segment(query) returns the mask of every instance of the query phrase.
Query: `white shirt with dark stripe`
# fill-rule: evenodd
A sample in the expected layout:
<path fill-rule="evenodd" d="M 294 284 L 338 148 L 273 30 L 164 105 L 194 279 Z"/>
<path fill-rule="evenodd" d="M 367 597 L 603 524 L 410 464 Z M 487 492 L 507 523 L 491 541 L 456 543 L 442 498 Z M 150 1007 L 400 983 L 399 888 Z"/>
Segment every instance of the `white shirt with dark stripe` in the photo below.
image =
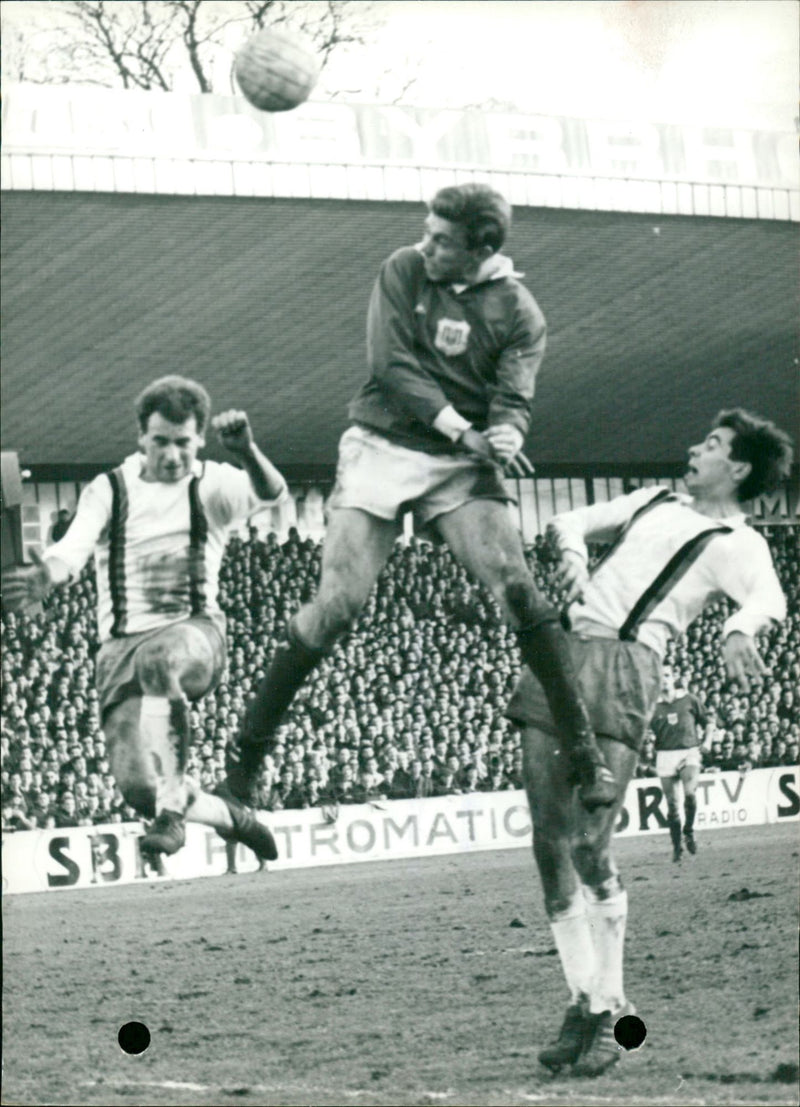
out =
<path fill-rule="evenodd" d="M 45 550 L 44 560 L 55 559 L 67 565 L 71 576 L 77 575 L 94 553 L 98 592 L 98 624 L 100 640 L 146 631 L 171 624 L 196 613 L 223 619 L 218 602 L 219 569 L 230 529 L 265 504 L 256 497 L 247 473 L 227 463 L 197 462 L 193 472 L 175 484 L 141 480 L 142 454 L 132 454 L 118 469 L 95 478 L 82 492 L 74 518 L 65 537 Z"/>
<path fill-rule="evenodd" d="M 568 615 L 573 632 L 590 634 L 598 626 L 620 633 L 637 607 L 646 613 L 631 635 L 663 657 L 669 637 L 683 633 L 708 603 L 727 595 L 740 608 L 724 624 L 723 637 L 737 630 L 751 636 L 786 617 L 786 604 L 766 540 L 747 524 L 744 514 L 714 520 L 694 510 L 690 497 L 651 487 L 554 517 L 550 524 L 561 550 L 570 550 L 587 560 L 587 542 L 618 543 L 592 573 L 581 600 L 569 606 Z M 658 577 L 671 562 L 675 571 L 657 588 Z M 702 537 L 704 531 L 721 526 L 725 530 Z"/>

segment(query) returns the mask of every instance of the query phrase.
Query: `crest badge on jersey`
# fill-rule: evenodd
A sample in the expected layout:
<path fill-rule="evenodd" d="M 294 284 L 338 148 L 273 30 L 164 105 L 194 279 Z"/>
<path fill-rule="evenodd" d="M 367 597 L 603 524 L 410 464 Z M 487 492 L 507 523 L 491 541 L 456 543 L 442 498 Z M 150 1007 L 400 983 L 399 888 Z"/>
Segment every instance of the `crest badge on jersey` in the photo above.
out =
<path fill-rule="evenodd" d="M 667 721 L 671 726 L 675 726 L 678 722 L 678 714 L 673 712 L 667 713 Z"/>
<path fill-rule="evenodd" d="M 463 354 L 467 348 L 468 339 L 471 328 L 467 321 L 444 318 L 438 321 L 434 345 L 447 356 L 451 357 Z"/>

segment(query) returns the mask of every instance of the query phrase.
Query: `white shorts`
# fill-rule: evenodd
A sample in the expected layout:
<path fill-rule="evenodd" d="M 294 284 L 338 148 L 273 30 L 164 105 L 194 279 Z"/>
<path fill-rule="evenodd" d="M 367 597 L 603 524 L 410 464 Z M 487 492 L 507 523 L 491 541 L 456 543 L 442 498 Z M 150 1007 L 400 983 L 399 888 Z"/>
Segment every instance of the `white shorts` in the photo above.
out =
<path fill-rule="evenodd" d="M 492 462 L 483 462 L 464 454 L 431 454 L 399 445 L 361 426 L 351 426 L 340 439 L 336 483 L 326 505 L 327 509 L 356 508 L 383 519 L 396 520 L 410 509 L 418 527 L 423 527 L 436 517 L 454 510 L 473 500 L 486 499 L 514 502 L 505 489 L 500 466 Z"/>
<path fill-rule="evenodd" d="M 702 766 L 701 751 L 699 747 L 660 751 L 656 752 L 656 772 L 659 777 L 668 778 L 677 777 L 683 768 L 694 767 L 700 769 Z"/>

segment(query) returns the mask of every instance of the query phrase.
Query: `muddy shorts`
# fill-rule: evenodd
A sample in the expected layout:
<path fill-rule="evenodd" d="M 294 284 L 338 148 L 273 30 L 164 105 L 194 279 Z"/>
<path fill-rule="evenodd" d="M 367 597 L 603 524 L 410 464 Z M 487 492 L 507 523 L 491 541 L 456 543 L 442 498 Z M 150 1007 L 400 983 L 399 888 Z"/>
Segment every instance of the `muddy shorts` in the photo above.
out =
<path fill-rule="evenodd" d="M 407 511 L 412 510 L 416 527 L 423 528 L 438 516 L 452 511 L 475 499 L 492 499 L 507 503 L 515 502 L 505 489 L 500 467 L 492 462 L 480 462 L 467 455 L 435 455 L 401 446 L 359 425 L 346 430 L 340 441 L 336 483 L 326 505 L 328 511 L 338 508 L 358 508 L 369 514 L 388 520 L 397 520 Z"/>
<path fill-rule="evenodd" d="M 598 735 L 615 739 L 638 752 L 646 735 L 650 719 L 661 690 L 661 661 L 656 653 L 640 643 L 610 638 L 585 637 L 571 632 L 568 637 L 573 663 L 594 731 Z M 543 688 L 526 666 L 523 671 L 505 714 L 520 726 L 534 726 L 541 731 L 556 734 L 556 729 Z"/>
<path fill-rule="evenodd" d="M 220 680 L 226 666 L 226 646 L 224 634 L 220 626 L 209 616 L 194 616 L 168 626 L 105 641 L 101 646 L 96 659 L 96 679 L 101 721 L 114 706 L 131 697 L 143 694 L 136 670 L 135 655 L 139 645 L 156 637 L 169 627 L 190 624 L 203 632 L 212 648 L 214 659 L 214 675 L 208 690 L 212 690 Z"/>
<path fill-rule="evenodd" d="M 659 777 L 669 778 L 678 776 L 682 769 L 690 767 L 701 768 L 703 763 L 699 746 L 681 749 L 656 751 L 656 772 Z"/>

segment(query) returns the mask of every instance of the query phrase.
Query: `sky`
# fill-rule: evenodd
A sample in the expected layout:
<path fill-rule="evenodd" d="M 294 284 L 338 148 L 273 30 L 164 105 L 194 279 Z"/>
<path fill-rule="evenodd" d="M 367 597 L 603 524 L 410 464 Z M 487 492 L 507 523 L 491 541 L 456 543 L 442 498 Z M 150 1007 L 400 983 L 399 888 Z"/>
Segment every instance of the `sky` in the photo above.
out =
<path fill-rule="evenodd" d="M 800 0 L 376 0 L 368 45 L 351 47 L 331 63 L 312 99 L 336 92 L 336 98 L 393 102 L 402 93 L 401 103 L 437 108 L 475 106 L 586 118 L 685 123 L 795 132 L 798 128 Z M 5 0 L 0 7 L 6 25 L 20 21 L 28 27 L 51 22 L 57 5 L 36 0 Z M 213 0 L 215 8 L 233 8 L 237 0 Z"/>
<path fill-rule="evenodd" d="M 379 37 L 381 56 L 402 58 L 405 52 L 418 73 L 413 96 L 433 106 L 485 102 L 512 103 L 526 111 L 580 116 L 648 119 L 661 122 L 698 123 L 795 131 L 797 115 L 799 4 L 793 0 L 391 0 L 380 5 L 387 22 Z"/>

